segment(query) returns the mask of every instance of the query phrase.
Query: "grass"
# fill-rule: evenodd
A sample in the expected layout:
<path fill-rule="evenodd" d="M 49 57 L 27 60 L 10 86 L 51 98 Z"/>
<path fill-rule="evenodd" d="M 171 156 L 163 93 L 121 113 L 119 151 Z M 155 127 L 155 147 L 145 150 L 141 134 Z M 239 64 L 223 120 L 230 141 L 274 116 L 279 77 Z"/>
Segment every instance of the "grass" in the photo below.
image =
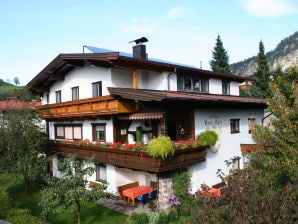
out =
<path fill-rule="evenodd" d="M 39 217 L 40 215 L 41 209 L 38 205 L 41 198 L 40 190 L 42 189 L 42 186 L 37 184 L 32 185 L 31 188 L 32 194 L 29 196 L 24 193 L 24 183 L 21 177 L 4 174 L 0 174 L 0 185 L 5 186 L 12 200 L 15 207 L 22 208 L 26 208 L 30 210 L 32 215 Z M 126 223 L 127 216 L 94 203 L 83 203 L 81 215 L 81 224 L 111 224 Z M 77 222 L 76 213 L 70 209 L 69 209 L 60 213 L 50 215 L 48 220 L 50 224 L 72 224 Z"/>
<path fill-rule="evenodd" d="M 22 87 L 24 86 L 18 86 L 8 83 L 7 83 L 3 81 L 3 83 L 0 79 L 0 95 L 13 95 L 16 89 L 17 90 L 24 88 Z"/>

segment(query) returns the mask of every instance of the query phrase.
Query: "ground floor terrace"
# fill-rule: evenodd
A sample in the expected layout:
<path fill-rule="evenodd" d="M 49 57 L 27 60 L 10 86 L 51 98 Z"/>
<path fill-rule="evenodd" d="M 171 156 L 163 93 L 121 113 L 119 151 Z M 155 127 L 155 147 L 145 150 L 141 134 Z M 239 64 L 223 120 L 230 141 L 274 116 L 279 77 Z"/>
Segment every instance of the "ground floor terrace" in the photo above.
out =
<path fill-rule="evenodd" d="M 169 207 L 168 198 L 172 193 L 172 181 L 171 177 L 174 171 L 187 169 L 191 165 L 205 162 L 206 156 L 206 147 L 199 146 L 194 148 L 188 148 L 175 151 L 174 155 L 166 159 L 154 158 L 148 154 L 145 150 L 136 151 L 126 148 L 120 148 L 117 146 L 101 147 L 92 143 L 83 144 L 76 142 L 49 141 L 47 153 L 54 156 L 50 164 L 50 169 L 53 175 L 57 177 L 63 177 L 58 167 L 58 161 L 70 155 L 76 155 L 77 159 L 81 160 L 84 166 L 92 167 L 96 170 L 93 174 L 87 177 L 88 185 L 99 184 L 103 180 L 108 182 L 108 186 L 107 191 L 116 194 L 121 198 L 123 192 L 128 203 L 134 204 L 138 197 L 151 192 L 155 190 L 158 195 L 158 203 L 161 208 L 165 208 Z M 129 188 L 135 188 L 132 192 L 124 192 Z M 87 160 L 92 157 L 92 162 Z"/>

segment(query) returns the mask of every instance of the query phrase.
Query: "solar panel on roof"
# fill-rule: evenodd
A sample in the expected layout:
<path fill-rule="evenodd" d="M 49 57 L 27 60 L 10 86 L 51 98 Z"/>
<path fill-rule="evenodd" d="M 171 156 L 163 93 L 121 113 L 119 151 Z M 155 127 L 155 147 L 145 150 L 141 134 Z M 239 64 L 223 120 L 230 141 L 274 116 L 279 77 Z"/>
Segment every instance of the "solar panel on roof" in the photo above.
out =
<path fill-rule="evenodd" d="M 84 45 L 84 48 L 86 48 L 92 52 L 93 53 L 107 53 L 118 52 L 118 51 L 111 50 L 107 49 L 101 48 L 90 46 Z M 120 57 L 121 56 L 130 57 L 134 56 L 131 54 L 123 52 L 119 52 Z"/>
<path fill-rule="evenodd" d="M 168 64 L 181 66 L 186 67 L 194 68 L 196 69 L 199 67 L 184 64 L 180 63 L 172 62 L 164 60 L 152 58 L 148 58 L 148 61 L 158 62 L 160 63 L 164 63 Z M 111 50 L 107 49 L 101 48 L 85 45 L 84 44 L 83 48 L 87 48 L 89 50 L 94 53 L 107 53 L 118 52 L 118 51 Z M 119 55 L 121 56 L 128 57 L 132 58 L 133 56 L 132 54 L 123 52 L 119 52 Z"/>

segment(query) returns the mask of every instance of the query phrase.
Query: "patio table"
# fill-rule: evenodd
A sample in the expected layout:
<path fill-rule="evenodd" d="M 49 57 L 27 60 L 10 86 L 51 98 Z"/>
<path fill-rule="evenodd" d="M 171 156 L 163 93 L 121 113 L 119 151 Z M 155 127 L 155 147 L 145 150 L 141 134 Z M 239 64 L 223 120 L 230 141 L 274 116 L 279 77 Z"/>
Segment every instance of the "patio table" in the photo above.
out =
<path fill-rule="evenodd" d="M 128 204 L 131 200 L 133 206 L 134 204 L 135 206 L 135 198 L 136 198 L 144 194 L 149 193 L 152 191 L 152 187 L 146 186 L 136 186 L 138 187 L 134 187 L 127 189 L 126 189 L 122 191 L 122 195 L 128 198 Z"/>

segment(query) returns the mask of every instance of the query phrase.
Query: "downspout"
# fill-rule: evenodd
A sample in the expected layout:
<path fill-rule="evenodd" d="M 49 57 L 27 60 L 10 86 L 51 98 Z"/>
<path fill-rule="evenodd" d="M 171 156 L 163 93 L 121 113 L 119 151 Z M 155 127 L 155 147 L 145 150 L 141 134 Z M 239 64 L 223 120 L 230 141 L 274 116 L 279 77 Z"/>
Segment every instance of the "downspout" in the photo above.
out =
<path fill-rule="evenodd" d="M 176 74 L 177 68 L 176 70 L 176 66 L 174 70 L 174 71 L 168 74 L 167 79 L 168 92 L 169 90 L 170 92 L 170 76 L 174 74 Z"/>
<path fill-rule="evenodd" d="M 272 112 L 270 113 L 264 117 L 263 117 L 261 121 L 262 121 L 262 127 L 264 124 L 264 120 L 268 117 L 274 113 Z"/>

